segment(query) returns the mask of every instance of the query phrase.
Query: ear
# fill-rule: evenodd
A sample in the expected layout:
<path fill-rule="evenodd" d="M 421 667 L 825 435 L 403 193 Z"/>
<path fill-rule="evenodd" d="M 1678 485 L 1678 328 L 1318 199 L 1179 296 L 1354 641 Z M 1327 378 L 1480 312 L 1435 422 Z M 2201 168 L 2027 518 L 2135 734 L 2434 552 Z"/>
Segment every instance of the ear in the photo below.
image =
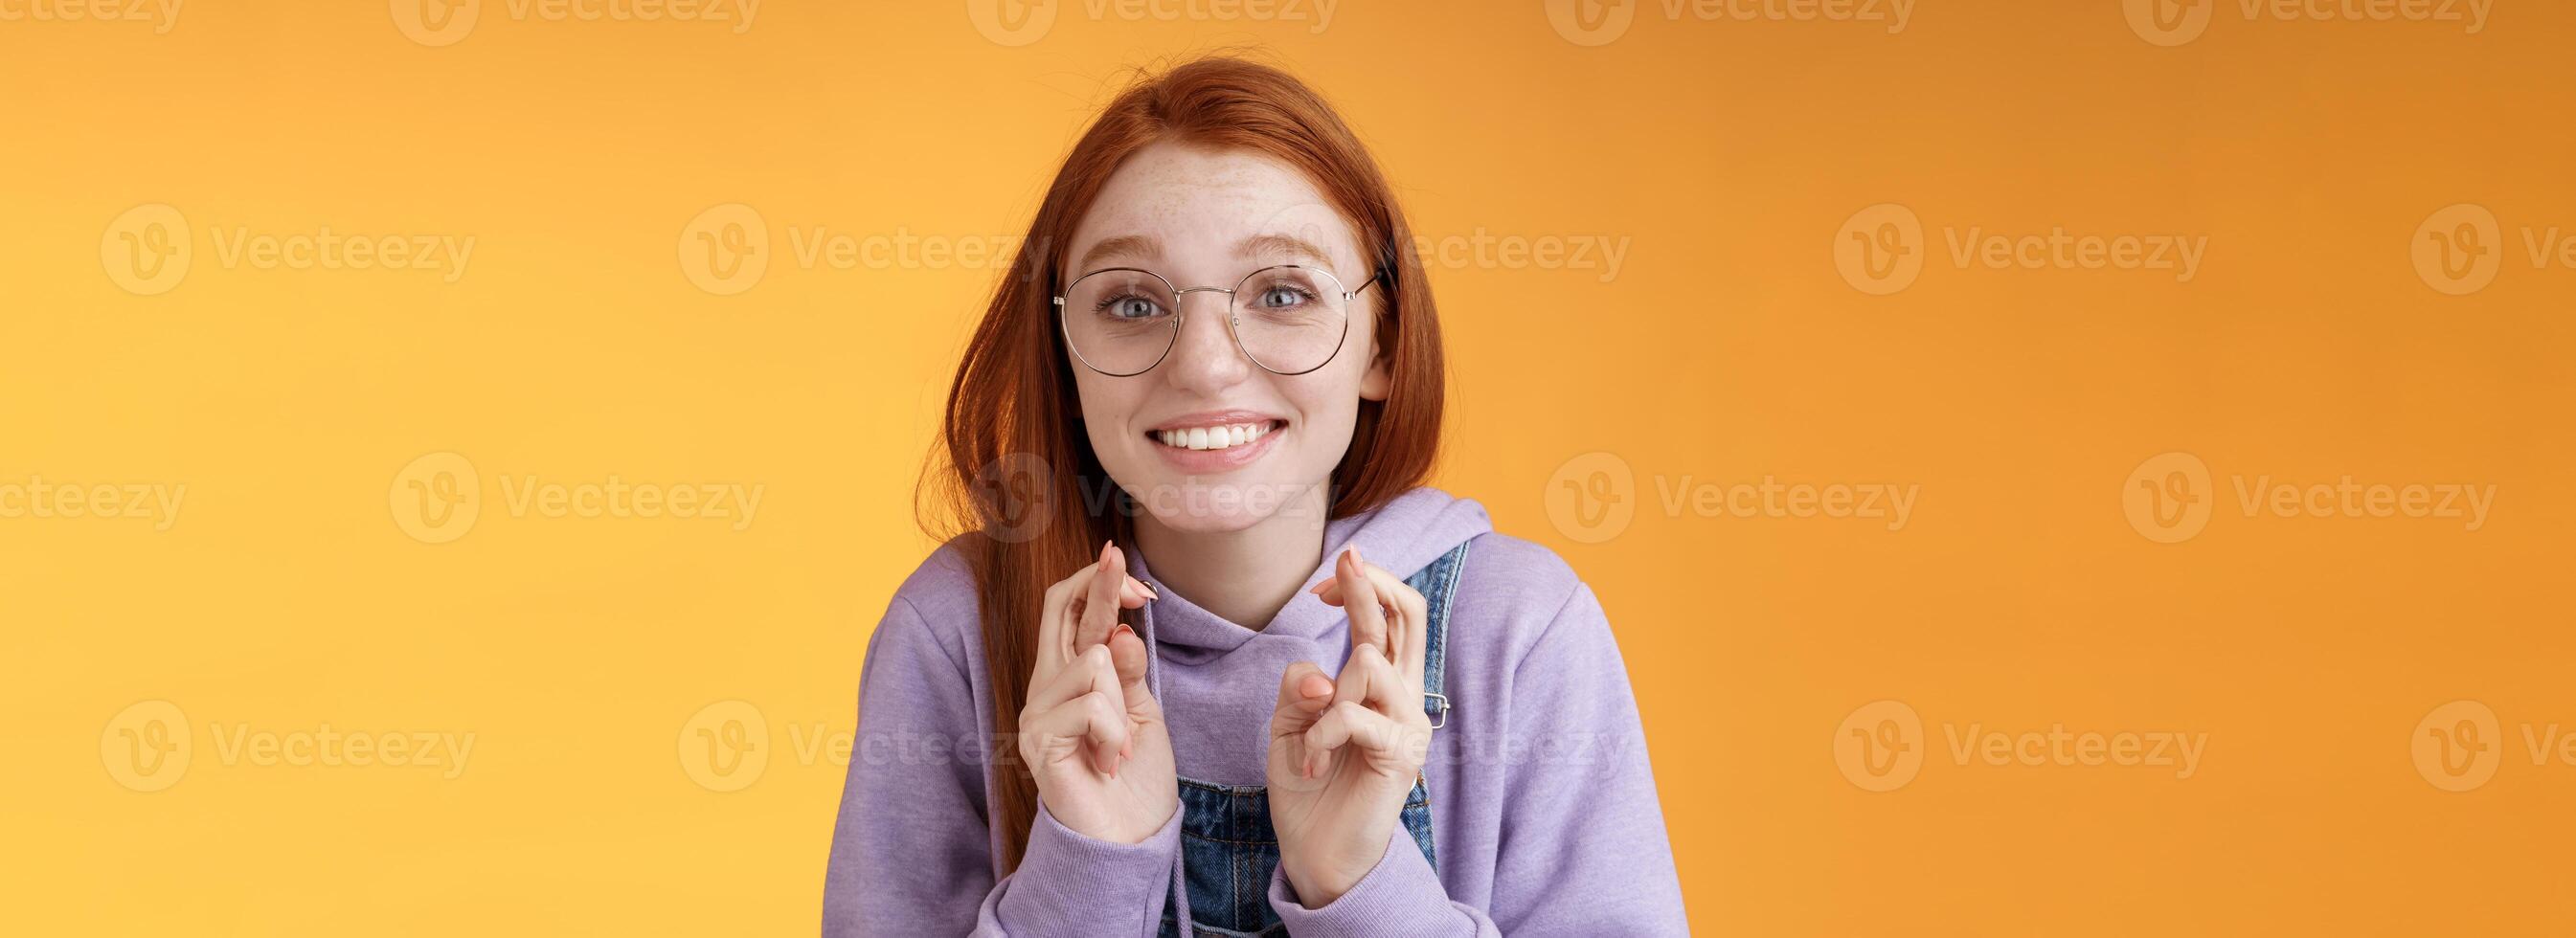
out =
<path fill-rule="evenodd" d="M 1381 339 L 1384 334 L 1385 318 L 1379 315 L 1373 322 L 1370 336 L 1368 363 L 1362 377 L 1359 392 L 1362 399 L 1382 402 L 1388 399 L 1392 386 L 1391 367 L 1392 349 L 1382 344 Z"/>

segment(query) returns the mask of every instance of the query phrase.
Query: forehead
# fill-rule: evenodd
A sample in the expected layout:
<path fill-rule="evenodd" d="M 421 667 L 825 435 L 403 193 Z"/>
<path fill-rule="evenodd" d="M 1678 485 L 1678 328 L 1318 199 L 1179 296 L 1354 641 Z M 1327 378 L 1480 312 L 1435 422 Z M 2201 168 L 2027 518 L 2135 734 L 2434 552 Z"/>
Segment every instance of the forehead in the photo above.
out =
<path fill-rule="evenodd" d="M 1105 240 L 1118 239 L 1120 244 L 1148 243 L 1151 247 L 1118 252 L 1119 262 L 1168 264 L 1178 276 L 1215 275 L 1236 266 L 1247 242 L 1278 244 L 1262 236 L 1283 235 L 1318 246 L 1330 256 L 1317 259 L 1343 270 L 1355 265 L 1359 251 L 1352 230 L 1304 174 L 1282 162 L 1251 151 L 1207 149 L 1164 142 L 1139 150 L 1115 171 L 1076 228 L 1065 261 L 1075 266 Z"/>

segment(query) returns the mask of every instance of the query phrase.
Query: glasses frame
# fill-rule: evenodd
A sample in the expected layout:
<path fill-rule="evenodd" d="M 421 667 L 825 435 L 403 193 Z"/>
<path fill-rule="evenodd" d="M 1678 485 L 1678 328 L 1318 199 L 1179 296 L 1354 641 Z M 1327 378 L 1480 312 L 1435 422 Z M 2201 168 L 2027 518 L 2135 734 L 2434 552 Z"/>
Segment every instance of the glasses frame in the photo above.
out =
<path fill-rule="evenodd" d="M 1241 337 L 1234 299 L 1251 280 L 1267 272 L 1286 269 L 1312 271 L 1325 277 L 1337 289 L 1343 280 L 1326 268 L 1304 264 L 1273 264 L 1256 269 L 1243 276 L 1232 289 L 1204 285 L 1182 289 L 1156 271 L 1135 267 L 1107 267 L 1088 271 L 1073 279 L 1051 299 L 1068 349 L 1082 365 L 1100 374 L 1113 377 L 1130 377 L 1145 374 L 1167 359 L 1187 318 L 1181 298 L 1191 293 L 1208 292 L 1227 295 L 1227 332 L 1244 358 L 1267 372 L 1284 376 L 1303 375 L 1320 369 L 1338 357 L 1339 350 L 1346 345 L 1351 318 L 1348 308 L 1355 298 L 1385 277 L 1385 268 L 1379 268 L 1356 290 L 1338 290 L 1345 307 L 1343 328 L 1333 351 L 1315 366 L 1299 371 L 1281 371 L 1262 362 L 1245 346 Z M 1165 347 L 1153 362 L 1134 372 L 1113 372 L 1088 361 L 1073 341 L 1067 319 L 1067 298 L 1079 283 L 1094 276 L 1114 272 L 1139 272 L 1160 281 L 1169 289 L 1175 305 Z"/>

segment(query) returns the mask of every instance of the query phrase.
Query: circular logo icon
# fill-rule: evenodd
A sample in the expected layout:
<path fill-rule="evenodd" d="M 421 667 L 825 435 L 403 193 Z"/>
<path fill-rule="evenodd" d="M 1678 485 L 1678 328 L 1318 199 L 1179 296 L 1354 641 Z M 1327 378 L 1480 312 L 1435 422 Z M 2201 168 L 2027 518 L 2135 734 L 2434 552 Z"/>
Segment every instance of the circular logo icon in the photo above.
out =
<path fill-rule="evenodd" d="M 991 42 L 1008 47 L 1025 46 L 1039 41 L 1050 31 L 1057 17 L 1057 0 L 966 0 L 967 16 L 979 32 Z"/>
<path fill-rule="evenodd" d="M 764 219 L 752 207 L 739 203 L 727 203 L 706 209 L 689 222 L 678 237 L 678 257 L 681 270 L 690 281 L 708 293 L 720 296 L 738 295 L 758 284 L 769 263 L 769 235 Z"/>
<path fill-rule="evenodd" d="M 1562 38 L 1575 45 L 1590 47 L 1605 45 L 1620 38 L 1633 24 L 1637 0 L 1547 0 L 1545 11 L 1550 24 Z"/>
<path fill-rule="evenodd" d="M 2414 767 L 2427 782 L 2446 792 L 2465 792 L 2481 787 L 2491 779 L 2501 763 L 2504 744 L 2500 722 L 2492 709 L 2475 700 L 2458 700 L 2434 708 L 2418 722 L 2410 739 L 2410 751 Z"/>
<path fill-rule="evenodd" d="M 162 699 L 136 703 L 119 712 L 105 725 L 100 742 L 101 761 L 110 777 L 124 787 L 139 792 L 157 792 L 175 785 L 184 777 L 191 760 L 191 731 L 185 716 L 176 705 Z"/>
<path fill-rule="evenodd" d="M 1898 203 L 1882 203 L 1865 208 L 1849 217 L 1835 233 L 1833 251 L 1836 268 L 1851 287 L 1868 295 L 1889 295 L 1905 289 L 1915 281 L 1923 267 L 1923 231 L 1919 217 L 1910 209 Z"/>
<path fill-rule="evenodd" d="M 2410 257 L 2420 278 L 2437 292 L 2453 296 L 2467 295 L 2483 289 L 2495 279 L 2502 262 L 2502 233 L 2497 217 L 2481 205 L 2462 202 L 2440 209 L 2425 219 L 2416 230 L 2410 245 Z"/>
<path fill-rule="evenodd" d="M 1893 791 L 1910 783 L 1919 774 L 1924 758 L 1924 732 L 1920 715 L 1908 704 L 1894 700 L 1880 700 L 1863 705 L 1846 716 L 1836 728 L 1833 743 L 1835 763 L 1845 778 L 1858 788 L 1873 792 Z"/>
<path fill-rule="evenodd" d="M 2199 37 L 2208 28 L 2215 5 L 2221 0 L 2124 0 L 2124 10 L 2129 27 L 2142 39 L 2157 46 L 2170 47 L 2183 45 Z"/>
<path fill-rule="evenodd" d="M 2137 466 L 2122 484 L 2122 508 L 2133 530 L 2156 543 L 2178 543 L 2196 536 L 2209 522 L 2215 498 L 2209 470 L 2203 461 L 2191 453 L 2177 451 L 2154 455 Z"/>
<path fill-rule="evenodd" d="M 426 545 L 452 542 L 470 532 L 479 517 L 480 497 L 479 474 L 470 460 L 454 452 L 436 452 L 416 458 L 395 475 L 389 490 L 389 503 L 393 519 L 403 532 Z"/>
<path fill-rule="evenodd" d="M 1635 481 L 1627 461 L 1610 452 L 1591 452 L 1573 457 L 1558 467 L 1547 481 L 1542 497 L 1549 518 L 1559 532 L 1577 543 L 1602 543 L 1620 534 L 1629 525 L 1635 512 Z"/>
<path fill-rule="evenodd" d="M 984 532 L 995 539 L 1008 543 L 1022 543 L 1033 539 L 1045 531 L 1053 519 L 1054 480 L 1051 467 L 1047 461 L 1032 453 L 1013 452 L 991 461 L 978 472 L 975 483 L 978 504 L 985 515 Z"/>
<path fill-rule="evenodd" d="M 398 30 L 414 42 L 427 47 L 441 47 L 451 45 L 464 39 L 473 29 L 479 16 L 480 0 L 389 0 L 391 18 Z"/>
<path fill-rule="evenodd" d="M 761 777 L 769 760 L 770 741 L 765 719 L 758 707 L 741 700 L 725 700 L 705 706 L 682 725 L 677 741 L 678 758 L 683 771 L 700 786 L 715 792 L 733 792 L 748 787 Z"/>
<path fill-rule="evenodd" d="M 104 271 L 120 288 L 139 296 L 157 295 L 175 289 L 188 272 L 193 258 L 192 236 L 184 216 L 170 204 L 152 203 L 133 207 L 115 218 L 103 232 L 99 251 Z"/>

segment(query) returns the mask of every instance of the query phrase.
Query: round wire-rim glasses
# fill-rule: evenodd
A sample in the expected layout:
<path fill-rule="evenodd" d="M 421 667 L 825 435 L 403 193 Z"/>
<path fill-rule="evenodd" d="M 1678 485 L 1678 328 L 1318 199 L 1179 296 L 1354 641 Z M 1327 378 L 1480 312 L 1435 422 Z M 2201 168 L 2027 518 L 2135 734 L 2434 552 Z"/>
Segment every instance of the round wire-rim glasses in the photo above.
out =
<path fill-rule="evenodd" d="M 1261 267 L 1245 275 L 1232 289 L 1209 286 L 1180 288 L 1155 271 L 1133 267 L 1109 267 L 1088 271 L 1067 284 L 1062 292 L 1051 297 L 1067 347 L 1082 364 L 1094 371 L 1112 377 L 1130 377 L 1150 371 L 1168 357 L 1186 318 L 1180 299 L 1190 293 L 1208 292 L 1225 294 L 1228 298 L 1226 319 L 1229 335 L 1245 358 L 1266 371 L 1285 376 L 1301 375 L 1320 369 L 1338 357 L 1339 349 L 1346 344 L 1350 319 L 1349 307 L 1358 295 L 1385 277 L 1383 268 L 1375 271 L 1357 290 L 1343 290 L 1340 278 L 1325 268 L 1303 264 L 1284 264 Z M 1265 274 L 1282 270 L 1306 271 L 1322 277 L 1342 303 L 1342 324 L 1333 349 L 1314 365 L 1297 371 L 1283 371 L 1264 362 L 1245 344 L 1240 327 L 1237 298 L 1250 282 Z M 1140 273 L 1163 284 L 1173 303 L 1172 320 L 1166 331 L 1164 348 L 1149 363 L 1133 371 L 1111 371 L 1084 357 L 1068 320 L 1068 299 L 1085 280 L 1113 273 Z"/>

